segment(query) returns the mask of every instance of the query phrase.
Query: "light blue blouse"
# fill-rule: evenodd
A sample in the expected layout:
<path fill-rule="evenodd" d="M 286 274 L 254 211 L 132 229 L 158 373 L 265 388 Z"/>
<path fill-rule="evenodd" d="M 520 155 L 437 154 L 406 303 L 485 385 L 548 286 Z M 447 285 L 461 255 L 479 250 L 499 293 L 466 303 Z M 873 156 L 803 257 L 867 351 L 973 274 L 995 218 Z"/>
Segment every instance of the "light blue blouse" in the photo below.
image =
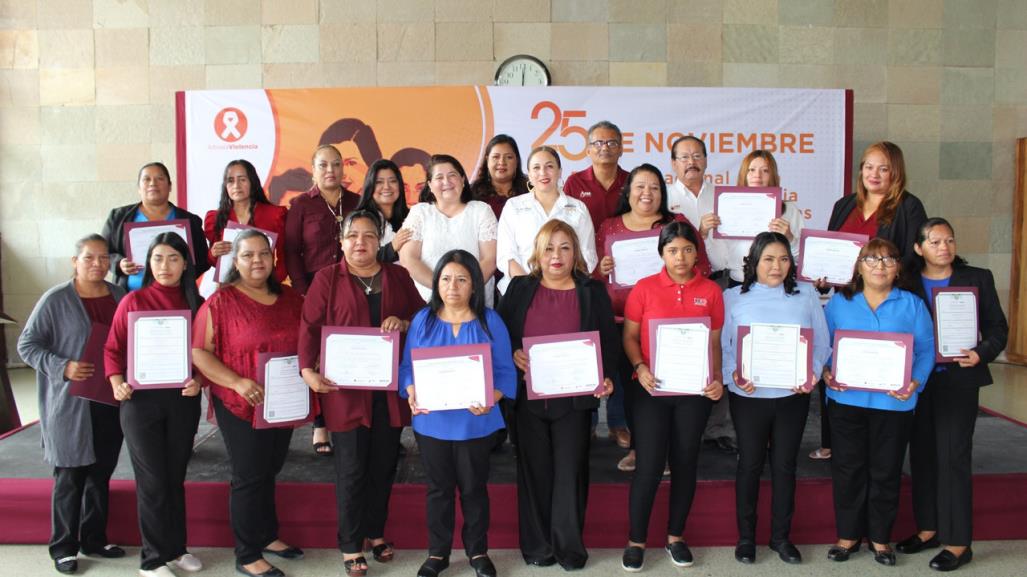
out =
<path fill-rule="evenodd" d="M 399 393 L 402 398 L 408 398 L 406 387 L 414 383 L 410 352 L 417 348 L 487 343 L 491 345 L 494 388 L 500 390 L 506 398 L 514 399 L 517 391 L 517 379 L 508 332 L 499 315 L 493 309 L 485 309 L 485 320 L 491 334 L 491 339 L 477 320 L 462 325 L 457 336 L 453 336 L 452 325 L 437 318 L 426 307 L 416 314 L 408 330 L 400 370 Z M 499 407 L 495 406 L 488 414 L 476 416 L 466 409 L 438 411 L 412 416 L 412 426 L 417 433 L 438 439 L 456 441 L 482 438 L 506 426 Z"/>
<path fill-rule="evenodd" d="M 735 384 L 732 375 L 737 366 L 737 327 L 759 323 L 792 324 L 805 328 L 811 328 L 813 332 L 812 371 L 819 378 L 824 364 L 830 357 L 831 345 L 825 316 L 815 289 L 810 284 L 798 283 L 798 293 L 789 295 L 785 293 L 783 284 L 773 288 L 755 282 L 746 293 L 741 293 L 741 285 L 724 292 L 725 308 L 725 321 L 721 336 L 723 381 L 732 393 L 751 398 L 779 398 L 795 394 L 787 389 L 757 387 L 751 395 L 744 392 Z"/>

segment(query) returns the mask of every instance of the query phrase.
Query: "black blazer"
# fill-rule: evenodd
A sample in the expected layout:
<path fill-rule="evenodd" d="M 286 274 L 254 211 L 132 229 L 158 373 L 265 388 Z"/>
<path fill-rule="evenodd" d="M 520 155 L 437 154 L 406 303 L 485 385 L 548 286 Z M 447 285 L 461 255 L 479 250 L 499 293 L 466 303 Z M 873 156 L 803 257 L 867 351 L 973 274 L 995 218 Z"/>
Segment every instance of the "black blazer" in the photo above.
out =
<path fill-rule="evenodd" d="M 878 227 L 876 238 L 882 238 L 890 241 L 898 247 L 904 263 L 911 262 L 914 255 L 913 246 L 916 241 L 916 236 L 920 227 L 927 219 L 926 212 L 922 203 L 919 199 L 908 191 L 904 191 L 902 200 L 890 224 Z M 834 205 L 827 230 L 838 231 L 850 214 L 856 207 L 857 194 L 850 194 L 842 197 Z"/>
<path fill-rule="evenodd" d="M 994 360 L 1006 347 L 1008 332 L 1007 320 L 1001 308 L 992 273 L 988 270 L 967 265 L 954 265 L 949 285 L 955 287 L 976 287 L 978 291 L 978 315 L 981 340 L 973 350 L 979 355 L 981 360 L 976 366 L 967 368 L 961 367 L 956 363 L 943 363 L 950 373 L 944 381 L 962 386 L 985 386 L 993 383 L 988 364 Z M 915 293 L 923 299 L 933 314 L 931 299 L 925 292 L 920 277 L 917 273 L 911 283 Z"/>
<path fill-rule="evenodd" d="M 610 299 L 604 284 L 586 276 L 575 273 L 574 278 L 580 313 L 580 332 L 599 330 L 604 376 L 612 379 L 618 369 L 619 355 L 623 354 Z M 513 277 L 496 310 L 500 314 L 509 333 L 512 350 L 523 349 L 523 331 L 527 313 L 542 279 L 530 275 Z M 518 406 L 523 402 L 528 409 L 539 414 L 546 411 L 544 401 L 527 401 L 524 373 L 518 369 Z M 575 410 L 592 410 L 599 407 L 599 399 L 592 396 L 580 396 L 571 398 Z"/>
<path fill-rule="evenodd" d="M 124 233 L 124 224 L 133 222 L 142 203 L 136 203 L 112 209 L 104 226 L 102 234 L 108 242 L 108 247 L 111 259 L 111 267 L 116 284 L 127 290 L 127 277 L 121 270 L 119 264 L 125 258 Z M 175 212 L 178 219 L 184 218 L 189 221 L 192 246 L 194 255 L 193 262 L 198 277 L 210 268 L 207 256 L 208 247 L 203 228 L 203 222 L 201 218 L 170 203 Z M 145 263 L 138 262 L 136 263 L 145 266 Z"/>

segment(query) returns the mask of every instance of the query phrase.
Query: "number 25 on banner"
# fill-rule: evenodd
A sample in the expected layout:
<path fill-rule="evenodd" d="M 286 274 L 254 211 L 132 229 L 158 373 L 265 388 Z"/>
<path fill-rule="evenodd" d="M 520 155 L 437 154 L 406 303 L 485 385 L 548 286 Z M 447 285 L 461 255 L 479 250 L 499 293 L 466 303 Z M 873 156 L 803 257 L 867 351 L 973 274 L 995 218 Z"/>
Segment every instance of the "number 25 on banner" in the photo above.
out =
<path fill-rule="evenodd" d="M 532 109 L 531 119 L 538 119 L 542 111 L 547 109 L 552 111 L 553 117 L 552 121 L 542 134 L 532 144 L 532 148 L 547 144 L 548 139 L 559 130 L 559 135 L 563 137 L 578 135 L 581 139 L 581 148 L 575 151 L 574 148 L 561 144 L 556 144 L 555 147 L 561 155 L 571 160 L 581 160 L 586 156 L 588 147 L 588 136 L 587 129 L 583 126 L 571 125 L 571 119 L 586 117 L 586 110 L 572 110 L 562 111 L 558 105 L 551 101 L 541 101 Z"/>

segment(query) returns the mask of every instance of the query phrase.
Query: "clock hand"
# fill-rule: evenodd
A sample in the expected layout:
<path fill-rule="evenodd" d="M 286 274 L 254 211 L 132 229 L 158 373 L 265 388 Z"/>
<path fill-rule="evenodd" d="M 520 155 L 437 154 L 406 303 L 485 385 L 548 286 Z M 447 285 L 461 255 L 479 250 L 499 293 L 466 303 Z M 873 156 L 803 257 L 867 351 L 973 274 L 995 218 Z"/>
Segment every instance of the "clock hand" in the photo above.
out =
<path fill-rule="evenodd" d="M 521 81 L 521 83 L 519 83 L 523 86 L 524 84 L 525 74 L 525 70 L 522 66 Z"/>

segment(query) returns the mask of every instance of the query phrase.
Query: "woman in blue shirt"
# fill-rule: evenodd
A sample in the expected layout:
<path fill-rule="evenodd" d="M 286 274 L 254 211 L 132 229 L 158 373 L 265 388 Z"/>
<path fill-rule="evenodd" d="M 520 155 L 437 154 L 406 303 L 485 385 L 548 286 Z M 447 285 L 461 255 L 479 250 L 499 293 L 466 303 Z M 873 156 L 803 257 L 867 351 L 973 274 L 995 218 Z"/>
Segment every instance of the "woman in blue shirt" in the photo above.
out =
<path fill-rule="evenodd" d="M 757 387 L 736 372 L 738 348 L 738 327 L 761 323 L 783 324 L 813 329 L 812 373 L 818 376 L 830 354 L 827 323 L 816 292 L 811 285 L 797 286 L 795 265 L 787 237 L 778 232 L 762 232 L 754 239 L 744 260 L 742 284 L 725 292 L 725 324 L 721 334 L 724 380 L 731 396 L 729 407 L 738 438 L 739 457 L 736 475 L 736 510 L 739 539 L 735 552 L 736 561 L 748 564 L 755 562 L 756 513 L 761 473 L 766 459 L 768 443 L 772 443 L 770 454 L 772 486 L 772 531 L 769 547 L 786 563 L 801 563 L 801 553 L 789 540 L 794 504 L 797 457 L 805 426 L 810 400 L 808 393 L 801 389 Z"/>
<path fill-rule="evenodd" d="M 487 531 L 489 523 L 489 502 L 487 484 L 493 433 L 504 427 L 501 412 L 487 407 L 473 406 L 466 410 L 427 411 L 418 407 L 410 352 L 418 348 L 489 343 L 491 347 L 495 400 L 516 397 L 517 378 L 507 329 L 496 312 L 485 307 L 485 286 L 478 260 L 467 251 L 456 249 L 444 254 L 433 270 L 431 299 L 428 306 L 415 316 L 408 331 L 400 372 L 400 395 L 408 398 L 413 416 L 412 423 L 427 477 L 426 513 L 429 533 L 429 557 L 418 570 L 418 577 L 436 577 L 448 567 L 455 522 L 455 489 L 459 487 L 463 517 L 462 538 L 466 554 L 478 577 L 495 577 L 496 570 L 487 554 Z"/>
<path fill-rule="evenodd" d="M 934 365 L 934 340 L 932 319 L 922 299 L 896 286 L 901 270 L 899 249 L 889 241 L 877 237 L 863 247 L 857 260 L 852 281 L 833 296 L 824 309 L 832 339 L 835 331 L 840 329 L 882 332 L 911 333 L 914 339 L 910 393 L 846 390 L 835 383 L 830 368 L 825 368 L 823 375 L 828 387 L 829 417 L 833 435 L 832 472 L 838 541 L 828 551 L 828 559 L 845 562 L 858 549 L 864 537 L 868 538 L 876 561 L 885 565 L 895 565 L 895 555 L 890 545 L 890 534 L 897 514 L 902 466 L 917 397 Z"/>

